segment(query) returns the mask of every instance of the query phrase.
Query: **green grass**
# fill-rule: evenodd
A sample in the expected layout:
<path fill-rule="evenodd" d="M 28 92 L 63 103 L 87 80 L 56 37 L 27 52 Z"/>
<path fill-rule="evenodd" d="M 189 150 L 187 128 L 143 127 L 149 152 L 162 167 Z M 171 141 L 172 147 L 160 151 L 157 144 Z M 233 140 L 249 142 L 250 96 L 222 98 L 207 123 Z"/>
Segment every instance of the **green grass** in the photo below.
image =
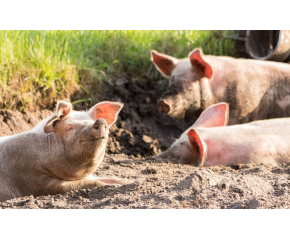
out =
<path fill-rule="evenodd" d="M 146 75 L 152 64 L 150 60 L 149 50 L 153 49 L 180 58 L 185 58 L 194 47 L 202 47 L 205 54 L 220 55 L 233 55 L 233 41 L 223 39 L 220 31 L 144 31 L 138 30 L 110 31 L 0 31 L 0 108 L 9 108 L 21 110 L 37 106 L 51 108 L 57 99 L 69 99 L 72 93 L 76 91 L 85 91 L 89 94 L 92 83 L 99 87 L 98 80 L 110 80 L 112 76 L 119 76 L 125 74 L 129 74 L 137 79 Z M 151 78 L 160 78 L 159 72 L 152 70 Z"/>

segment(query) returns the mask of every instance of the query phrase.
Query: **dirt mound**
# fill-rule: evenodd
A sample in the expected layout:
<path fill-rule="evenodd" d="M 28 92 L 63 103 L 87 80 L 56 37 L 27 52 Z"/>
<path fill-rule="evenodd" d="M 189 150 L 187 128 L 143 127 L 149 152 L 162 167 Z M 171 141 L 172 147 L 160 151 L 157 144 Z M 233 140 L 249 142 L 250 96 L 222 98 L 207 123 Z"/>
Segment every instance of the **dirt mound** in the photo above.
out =
<path fill-rule="evenodd" d="M 277 167 L 273 167 L 261 164 L 257 166 L 249 165 L 240 165 L 232 167 L 223 167 L 225 166 L 207 168 L 203 167 L 198 168 L 169 161 L 144 161 L 121 154 L 117 155 L 107 155 L 96 174 L 103 177 L 118 177 L 133 180 L 133 184 L 121 186 L 105 186 L 89 190 L 85 190 L 72 191 L 61 195 L 47 196 L 43 196 L 35 198 L 31 196 L 9 200 L 5 202 L 0 203 L 0 208 L 82 208 L 86 209 L 97 208 L 200 208 L 204 209 L 213 208 L 227 208 L 231 209 L 242 208 L 290 208 L 290 163 L 281 165 Z"/>

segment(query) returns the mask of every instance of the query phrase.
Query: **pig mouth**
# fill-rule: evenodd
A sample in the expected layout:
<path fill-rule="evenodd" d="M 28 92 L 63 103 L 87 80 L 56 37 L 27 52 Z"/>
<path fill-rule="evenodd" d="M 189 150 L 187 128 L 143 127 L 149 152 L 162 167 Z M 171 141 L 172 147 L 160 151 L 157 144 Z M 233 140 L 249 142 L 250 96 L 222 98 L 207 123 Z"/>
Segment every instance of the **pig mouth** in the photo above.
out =
<path fill-rule="evenodd" d="M 176 109 L 171 112 L 167 114 L 169 116 L 174 118 L 178 120 L 180 120 L 184 119 L 185 115 L 185 111 L 181 109 Z"/>
<path fill-rule="evenodd" d="M 92 138 L 88 139 L 80 140 L 80 143 L 87 142 L 93 142 L 107 139 L 105 137 L 101 137 L 99 138 Z"/>

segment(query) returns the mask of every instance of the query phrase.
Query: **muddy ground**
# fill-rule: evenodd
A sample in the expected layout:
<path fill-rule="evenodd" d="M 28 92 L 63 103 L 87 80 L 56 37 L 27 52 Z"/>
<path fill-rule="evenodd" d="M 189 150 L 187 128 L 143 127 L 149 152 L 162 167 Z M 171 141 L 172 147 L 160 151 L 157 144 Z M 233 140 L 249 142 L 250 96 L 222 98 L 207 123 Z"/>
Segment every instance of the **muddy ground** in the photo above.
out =
<path fill-rule="evenodd" d="M 290 163 L 275 167 L 264 165 L 241 165 L 226 167 L 197 168 L 192 166 L 182 165 L 172 160 L 142 160 L 146 157 L 151 156 L 168 148 L 173 141 L 189 126 L 193 123 L 195 119 L 188 119 L 181 121 L 174 120 L 157 112 L 156 102 L 166 87 L 166 80 L 154 81 L 145 80 L 133 81 L 129 78 L 121 78 L 111 81 L 115 83 L 104 83 L 102 90 L 96 97 L 97 101 L 108 100 L 125 102 L 125 107 L 121 112 L 117 123 L 111 128 L 110 139 L 107 149 L 107 154 L 96 175 L 101 176 L 126 178 L 135 182 L 124 186 L 105 186 L 90 190 L 83 190 L 73 191 L 62 195 L 34 197 L 30 196 L 10 200 L 0 203 L 0 208 L 290 208 Z M 38 122 L 52 113 L 48 110 L 22 113 L 9 110 L 0 110 L 0 136 L 11 135 L 31 129 Z M 78 110 L 89 109 L 89 103 L 84 103 L 74 106 Z"/>

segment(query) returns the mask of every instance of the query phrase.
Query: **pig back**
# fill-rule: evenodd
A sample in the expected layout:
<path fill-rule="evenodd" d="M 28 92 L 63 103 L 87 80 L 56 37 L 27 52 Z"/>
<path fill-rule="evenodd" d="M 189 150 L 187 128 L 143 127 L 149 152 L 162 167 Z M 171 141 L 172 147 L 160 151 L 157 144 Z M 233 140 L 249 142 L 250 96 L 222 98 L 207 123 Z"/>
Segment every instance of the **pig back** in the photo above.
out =
<path fill-rule="evenodd" d="M 224 127 L 198 129 L 198 133 L 205 143 L 207 148 L 207 161 L 205 161 L 205 166 L 240 164 L 255 164 L 264 163 L 274 165 L 290 161 L 290 119 L 274 119 L 272 120 L 258 121 L 253 123 Z"/>
<path fill-rule="evenodd" d="M 290 117 L 290 65 L 283 63 L 278 63 L 266 61 L 228 58 L 216 58 L 210 60 L 215 71 L 210 83 L 213 101 L 203 107 L 204 109 L 214 102 L 215 103 L 223 101 L 230 103 L 230 117 L 229 124 L 245 123 L 257 120 L 275 118 L 286 117 Z M 206 87 L 204 87 L 205 91 L 206 93 Z"/>

